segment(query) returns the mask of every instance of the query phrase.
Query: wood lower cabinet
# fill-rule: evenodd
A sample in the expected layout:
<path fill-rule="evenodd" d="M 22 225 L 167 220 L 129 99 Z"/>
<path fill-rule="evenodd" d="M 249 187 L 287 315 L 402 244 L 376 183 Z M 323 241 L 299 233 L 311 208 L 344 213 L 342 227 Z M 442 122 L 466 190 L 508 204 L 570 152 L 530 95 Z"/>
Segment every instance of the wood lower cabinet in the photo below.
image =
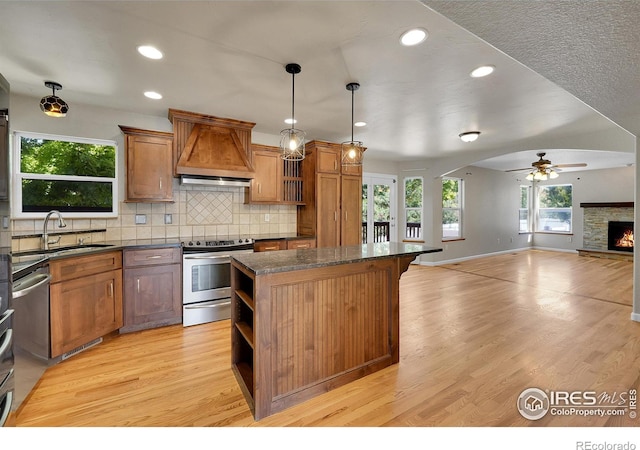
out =
<path fill-rule="evenodd" d="M 126 193 L 125 201 L 138 202 L 173 202 L 173 137 L 173 133 L 137 129 L 120 125 L 121 129 L 125 135 L 126 167 Z"/>
<path fill-rule="evenodd" d="M 280 240 L 275 239 L 273 240 L 266 240 L 258 241 L 254 242 L 254 251 L 257 252 L 273 251 L 284 250 L 286 249 L 286 242 L 280 239 Z"/>
<path fill-rule="evenodd" d="M 314 238 L 301 238 L 297 239 L 287 240 L 286 245 L 286 249 L 303 249 L 314 248 L 316 247 L 316 243 Z"/>
<path fill-rule="evenodd" d="M 179 248 L 154 248 L 152 249 L 136 249 L 124 250 L 123 256 L 124 262 L 124 321 L 121 333 L 182 323 L 181 253 Z"/>
<path fill-rule="evenodd" d="M 123 322 L 122 307 L 122 251 L 113 251 L 90 255 L 66 258 L 50 262 L 51 283 L 50 292 L 51 357 L 55 358 L 120 328 Z"/>

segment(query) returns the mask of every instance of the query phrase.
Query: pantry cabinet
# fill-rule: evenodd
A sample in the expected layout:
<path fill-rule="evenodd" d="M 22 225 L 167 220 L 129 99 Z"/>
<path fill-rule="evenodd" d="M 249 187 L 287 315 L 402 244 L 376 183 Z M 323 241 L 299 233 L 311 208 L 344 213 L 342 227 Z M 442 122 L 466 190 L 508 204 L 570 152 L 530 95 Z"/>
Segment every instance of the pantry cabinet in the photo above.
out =
<path fill-rule="evenodd" d="M 173 168 L 172 164 L 173 146 L 173 133 L 138 129 L 119 125 L 125 136 L 126 172 L 126 184 L 125 201 L 134 202 L 173 202 Z"/>
<path fill-rule="evenodd" d="M 305 181 L 304 193 L 305 205 L 298 207 L 297 218 L 297 231 L 299 235 L 315 236 L 317 248 L 353 245 L 361 244 L 362 200 L 362 185 L 361 166 L 341 166 L 340 162 L 341 150 L 340 145 L 322 141 L 311 141 L 306 146 L 307 155 L 302 164 L 303 177 Z"/>

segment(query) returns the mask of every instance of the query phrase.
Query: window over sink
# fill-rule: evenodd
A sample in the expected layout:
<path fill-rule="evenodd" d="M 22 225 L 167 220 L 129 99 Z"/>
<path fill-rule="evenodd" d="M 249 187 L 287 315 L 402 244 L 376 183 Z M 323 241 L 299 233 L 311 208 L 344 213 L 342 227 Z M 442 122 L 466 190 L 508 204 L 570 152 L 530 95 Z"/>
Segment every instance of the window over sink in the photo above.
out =
<path fill-rule="evenodd" d="M 14 202 L 14 218 L 39 218 L 51 210 L 59 210 L 67 217 L 116 217 L 118 212 L 117 176 L 117 146 L 115 141 L 101 140 L 23 132 L 15 132 L 15 138 L 13 198 Z"/>

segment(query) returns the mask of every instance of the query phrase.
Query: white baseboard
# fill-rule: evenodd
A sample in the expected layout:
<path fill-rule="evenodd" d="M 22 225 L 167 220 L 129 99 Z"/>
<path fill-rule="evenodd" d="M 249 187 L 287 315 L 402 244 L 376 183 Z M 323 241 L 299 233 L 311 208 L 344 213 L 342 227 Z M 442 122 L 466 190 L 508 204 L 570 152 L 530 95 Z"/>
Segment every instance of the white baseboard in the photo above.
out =
<path fill-rule="evenodd" d="M 568 249 L 550 248 L 544 247 L 532 246 L 531 249 L 549 251 L 562 252 L 578 254 L 578 251 L 575 249 Z"/>
<path fill-rule="evenodd" d="M 503 254 L 507 254 L 517 252 L 526 251 L 532 249 L 532 247 L 526 247 L 522 248 L 508 250 L 497 252 L 493 252 L 484 254 L 474 255 L 466 257 L 459 258 L 434 262 L 424 261 L 420 261 L 420 265 L 433 267 L 434 266 L 449 264 L 470 260 L 491 256 L 495 256 Z"/>
<path fill-rule="evenodd" d="M 640 322 L 640 313 L 634 313 L 636 312 L 632 313 L 631 314 L 631 320 L 633 321 Z"/>

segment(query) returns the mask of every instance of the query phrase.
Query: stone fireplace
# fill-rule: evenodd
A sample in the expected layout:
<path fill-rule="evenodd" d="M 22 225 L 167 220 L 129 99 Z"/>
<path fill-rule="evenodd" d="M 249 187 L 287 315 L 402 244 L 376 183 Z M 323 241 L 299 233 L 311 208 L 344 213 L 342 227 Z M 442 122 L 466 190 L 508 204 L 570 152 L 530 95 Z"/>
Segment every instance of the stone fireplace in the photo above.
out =
<path fill-rule="evenodd" d="M 606 203 L 580 203 L 583 209 L 583 248 L 577 250 L 581 256 L 591 256 L 629 260 L 633 260 L 633 236 L 634 202 L 608 202 Z M 616 241 L 623 239 L 620 243 Z"/>

